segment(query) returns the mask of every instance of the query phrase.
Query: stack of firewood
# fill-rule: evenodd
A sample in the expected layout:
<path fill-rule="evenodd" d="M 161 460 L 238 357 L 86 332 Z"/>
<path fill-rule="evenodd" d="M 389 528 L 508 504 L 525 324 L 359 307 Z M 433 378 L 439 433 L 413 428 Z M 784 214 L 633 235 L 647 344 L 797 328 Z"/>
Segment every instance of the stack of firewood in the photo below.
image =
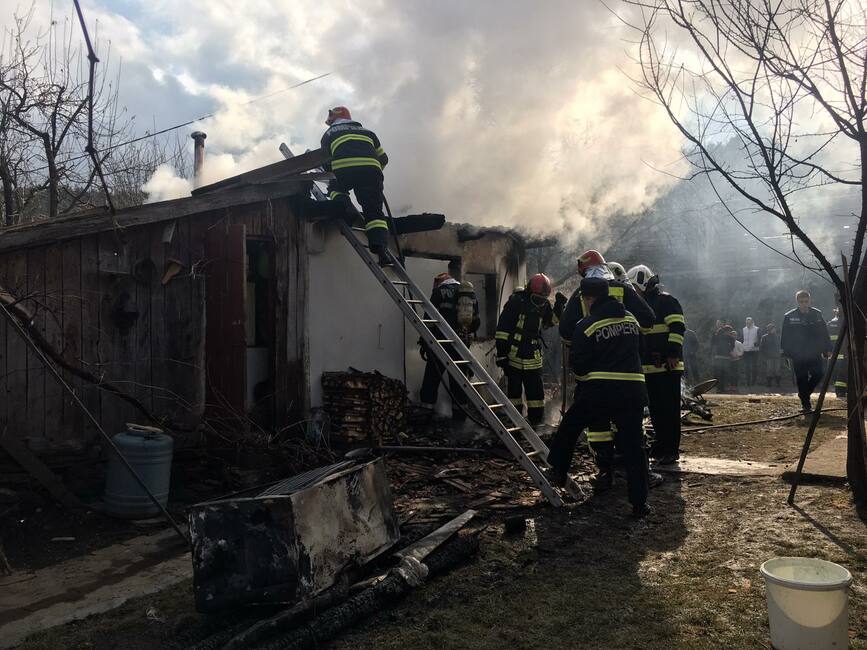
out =
<path fill-rule="evenodd" d="M 321 376 L 324 393 L 324 407 L 330 419 L 334 433 L 347 442 L 368 442 L 373 445 L 383 444 L 383 441 L 394 442 L 398 434 L 405 431 L 408 400 L 406 387 L 403 382 L 380 375 L 379 373 L 347 372 L 326 372 Z"/>

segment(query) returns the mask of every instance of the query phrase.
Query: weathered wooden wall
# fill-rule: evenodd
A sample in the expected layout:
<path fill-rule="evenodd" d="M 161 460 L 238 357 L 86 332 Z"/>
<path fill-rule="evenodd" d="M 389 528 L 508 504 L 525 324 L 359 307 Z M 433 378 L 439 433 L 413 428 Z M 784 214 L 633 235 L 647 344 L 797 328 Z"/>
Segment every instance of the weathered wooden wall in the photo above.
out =
<path fill-rule="evenodd" d="M 199 423 L 205 408 L 205 278 L 209 268 L 205 247 L 208 229 L 244 222 L 248 236 L 273 240 L 276 270 L 276 419 L 279 424 L 293 421 L 305 406 L 307 392 L 304 383 L 306 276 L 305 224 L 292 214 L 291 200 L 285 198 L 206 212 L 180 219 L 124 229 L 119 237 L 112 231 L 83 236 L 60 243 L 0 254 L 0 285 L 37 313 L 36 325 L 69 363 L 76 364 L 129 392 L 172 427 L 191 430 Z M 24 440 L 36 452 L 82 449 L 96 439 L 97 432 L 33 353 L 29 352 L 14 330 L 0 317 L 0 429 Z M 63 375 L 110 434 L 121 430 L 125 421 L 145 421 L 133 406 L 65 371 Z M 116 327 L 111 316 L 113 304 L 124 290 L 130 296 L 130 307 L 140 314 L 127 333 Z M 160 282 L 169 258 L 182 261 L 184 269 L 164 287 Z M 137 281 L 132 274 L 137 262 L 152 261 L 152 273 L 147 281 Z M 164 228 L 174 222 L 175 233 L 169 245 L 163 243 Z"/>

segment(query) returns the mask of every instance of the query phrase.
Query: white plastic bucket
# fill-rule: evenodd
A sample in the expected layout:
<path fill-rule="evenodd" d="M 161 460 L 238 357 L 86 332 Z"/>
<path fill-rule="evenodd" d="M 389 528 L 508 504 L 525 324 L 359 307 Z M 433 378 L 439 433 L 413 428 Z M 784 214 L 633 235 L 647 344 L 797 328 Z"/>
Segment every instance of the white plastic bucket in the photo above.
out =
<path fill-rule="evenodd" d="M 840 649 L 848 647 L 848 588 L 852 581 L 851 573 L 840 565 L 820 559 L 793 557 L 781 557 L 765 561 L 759 569 L 765 580 L 769 615 L 771 643 L 778 650 L 819 650 L 833 648 Z"/>

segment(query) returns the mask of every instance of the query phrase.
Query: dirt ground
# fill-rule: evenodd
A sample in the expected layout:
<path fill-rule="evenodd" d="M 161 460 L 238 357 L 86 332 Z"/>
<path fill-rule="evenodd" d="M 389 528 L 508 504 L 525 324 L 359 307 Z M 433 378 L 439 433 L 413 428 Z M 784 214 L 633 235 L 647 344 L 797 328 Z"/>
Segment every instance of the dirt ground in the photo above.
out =
<path fill-rule="evenodd" d="M 625 483 L 620 476 L 614 491 L 559 510 L 534 502 L 535 491 L 503 461 L 479 461 L 483 481 L 469 474 L 473 464 L 465 460 L 421 457 L 406 463 L 390 460 L 389 469 L 402 515 L 421 525 L 454 514 L 482 495 L 480 524 L 485 526 L 480 553 L 473 561 L 421 587 L 395 608 L 386 610 L 327 647 L 424 648 L 672 648 L 769 647 L 765 593 L 758 567 L 765 560 L 778 555 L 816 556 L 844 564 L 855 576 L 850 602 L 850 647 L 867 649 L 867 527 L 857 518 L 845 486 L 802 485 L 795 510 L 786 505 L 788 486 L 776 477 L 673 476 L 650 494 L 654 513 L 644 521 L 632 520 L 625 497 Z M 189 582 L 152 597 L 133 601 L 116 611 L 42 633 L 21 646 L 25 648 L 143 648 L 182 647 L 206 635 L 214 622 L 193 613 Z M 806 422 L 802 418 L 764 425 L 687 434 L 681 446 L 685 454 L 789 464 L 797 458 L 806 430 Z M 798 404 L 796 398 L 711 397 L 717 424 L 792 413 Z M 524 513 L 531 522 L 525 534 L 506 536 L 500 522 L 505 514 Z M 839 434 L 843 420 L 832 414 L 824 416 L 815 440 L 816 445 Z M 453 469 L 451 482 L 433 480 L 433 474 L 446 466 Z M 505 478 L 512 494 L 499 496 Z"/>

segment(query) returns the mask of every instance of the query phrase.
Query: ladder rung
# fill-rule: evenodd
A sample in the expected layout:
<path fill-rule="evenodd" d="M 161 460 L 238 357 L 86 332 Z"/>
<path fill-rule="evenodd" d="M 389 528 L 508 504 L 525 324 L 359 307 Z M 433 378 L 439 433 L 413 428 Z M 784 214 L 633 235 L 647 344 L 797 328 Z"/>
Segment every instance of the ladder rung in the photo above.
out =
<path fill-rule="evenodd" d="M 473 382 L 470 382 L 470 385 L 474 387 L 479 386 L 486 386 L 488 382 L 482 381 L 477 381 Z"/>
<path fill-rule="evenodd" d="M 514 427 L 508 428 L 505 430 L 509 433 L 513 433 L 514 432 L 523 430 L 523 427 L 517 426 L 519 427 Z"/>
<path fill-rule="evenodd" d="M 453 360 L 452 362 L 457 365 L 461 365 L 468 364 L 471 362 L 467 360 Z"/>
<path fill-rule="evenodd" d="M 540 454 L 540 451 L 536 450 L 533 451 L 526 454 L 528 458 L 532 458 Z"/>
<path fill-rule="evenodd" d="M 425 324 L 434 324 L 439 323 L 439 321 L 434 319 L 422 319 L 422 321 L 421 322 Z"/>
<path fill-rule="evenodd" d="M 409 299 L 405 301 L 410 304 L 423 304 L 423 301 L 421 300 L 413 299 Z"/>
<path fill-rule="evenodd" d="M 506 405 L 501 403 L 497 403 L 495 404 L 488 404 L 487 407 L 492 410 L 502 408 Z"/>
<path fill-rule="evenodd" d="M 454 343 L 454 341 L 450 339 L 437 339 L 436 342 L 440 344 Z"/>
<path fill-rule="evenodd" d="M 359 227 L 351 227 L 352 232 L 353 231 L 360 232 L 365 232 L 367 231 L 363 228 Z"/>
<path fill-rule="evenodd" d="M 410 284 L 406 281 L 398 280 L 392 280 L 391 283 L 397 285 L 406 285 Z"/>

